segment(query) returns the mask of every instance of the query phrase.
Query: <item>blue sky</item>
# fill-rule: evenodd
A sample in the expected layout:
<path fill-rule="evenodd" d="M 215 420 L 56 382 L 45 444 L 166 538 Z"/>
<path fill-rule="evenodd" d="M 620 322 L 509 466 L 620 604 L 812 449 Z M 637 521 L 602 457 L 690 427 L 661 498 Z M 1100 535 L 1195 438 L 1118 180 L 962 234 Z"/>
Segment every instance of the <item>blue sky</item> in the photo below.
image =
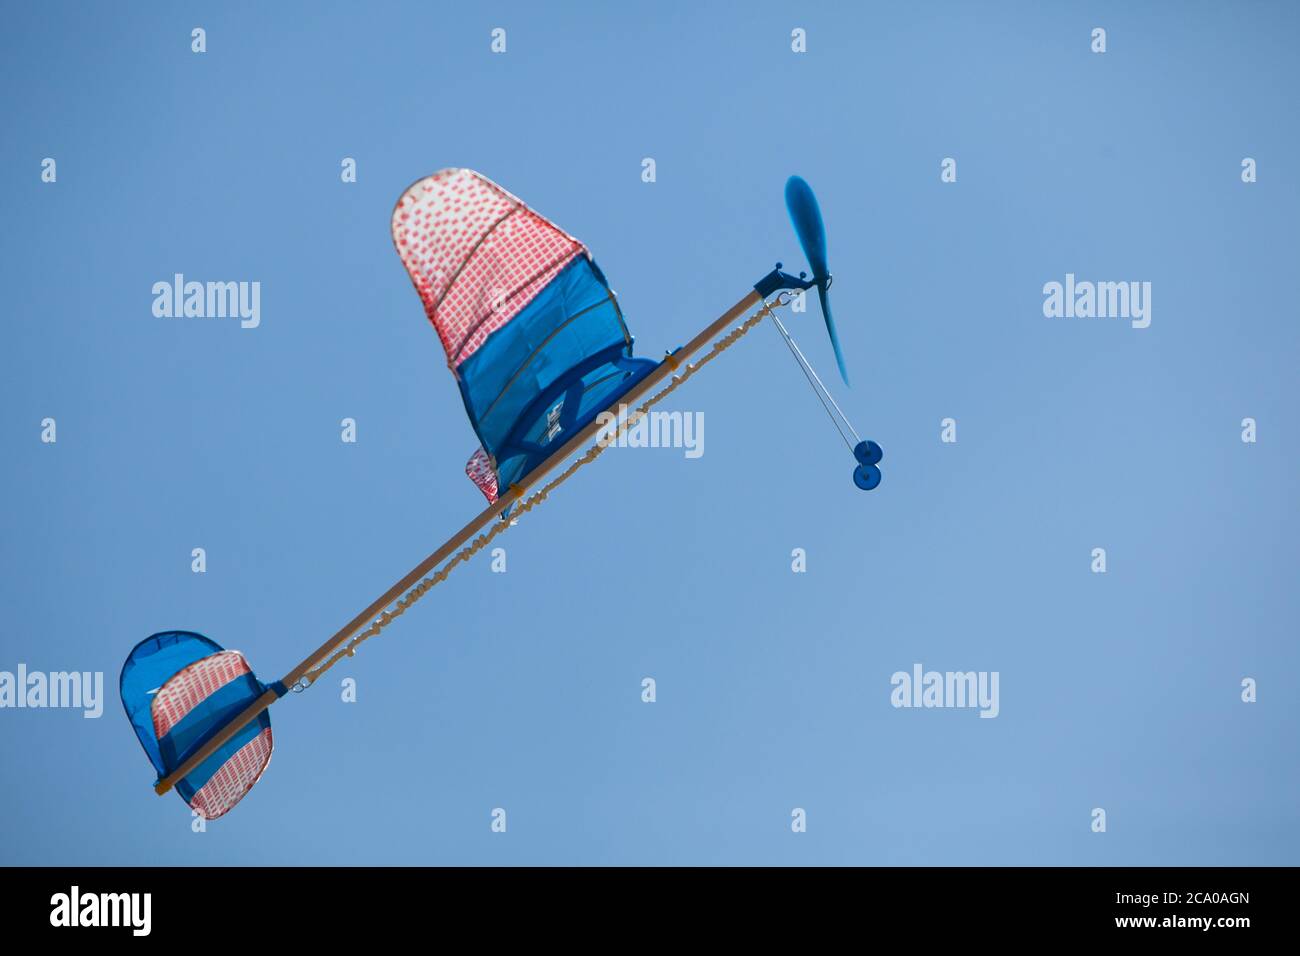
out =
<path fill-rule="evenodd" d="M 671 408 L 705 413 L 705 455 L 650 449 L 611 451 L 505 536 L 507 574 L 482 559 L 454 576 L 318 686 L 273 708 L 277 750 L 266 776 L 235 811 L 196 835 L 180 799 L 152 795 L 153 774 L 114 698 L 97 721 L 68 710 L 0 710 L 0 861 L 8 863 L 645 864 L 1296 864 L 1299 856 L 1297 704 L 1296 305 L 1297 9 L 1285 3 L 755 4 L 56 4 L 6 9 L 0 252 L 8 307 L 0 369 L 2 669 L 103 671 L 110 697 L 126 652 L 150 632 L 189 628 L 246 653 L 264 680 L 277 678 L 479 511 L 482 500 L 461 470 L 475 442 L 440 348 L 387 236 L 390 207 L 409 182 L 446 165 L 478 168 L 588 244 L 618 293 L 641 355 L 681 345 L 773 266 L 802 262 L 781 201 L 785 176 L 798 171 L 818 190 L 827 224 L 837 317 L 854 387 L 831 386 L 858 430 L 884 446 L 883 485 L 868 495 L 853 488 L 849 458 L 773 330 L 761 327 L 673 396 Z M 261 324 L 154 318 L 151 286 L 174 275 L 261 282 Z M 890 676 L 919 662 L 932 669 L 1000 672 L 1000 715 L 890 707 Z M 1044 318 L 1042 286 L 1065 278 L 1152 282 L 1152 323 Z M 790 327 L 828 382 L 834 365 L 815 307 Z M 341 703 L 338 680 L 356 678 L 358 702 Z M 492 808 L 507 809 L 508 833 L 489 832 Z M 358 421 L 357 444 L 338 440 L 343 417 Z M 1242 157 L 1258 160 L 1258 183 L 1241 182 Z M 942 158 L 958 160 L 957 183 L 939 181 Z M 1240 701 L 1242 678 L 1258 680 L 1258 703 Z M 492 28 L 507 30 L 507 53 L 489 52 Z M 1090 573 L 1094 547 L 1107 549 L 1108 573 Z M 342 158 L 357 159 L 358 182 L 340 182 Z M 206 548 L 208 572 L 190 573 L 193 547 Z M 1090 52 L 1092 28 L 1107 29 L 1107 53 Z M 207 53 L 190 52 L 193 27 L 207 29 Z M 1242 418 L 1257 419 L 1258 442 L 1240 441 Z M 808 572 L 791 573 L 791 549 L 807 550 Z M 57 419 L 57 443 L 39 441 L 43 418 Z M 807 30 L 808 53 L 790 52 L 793 28 Z M 1090 832 L 1092 808 L 1107 810 L 1107 833 Z M 792 808 L 807 810 L 808 832 L 791 833 Z M 57 183 L 41 182 L 42 158 L 57 159 Z M 645 676 L 657 680 L 658 702 L 640 701 Z M 657 160 L 657 182 L 641 182 L 642 158 Z M 946 417 L 957 420 L 957 443 L 939 441 Z"/>

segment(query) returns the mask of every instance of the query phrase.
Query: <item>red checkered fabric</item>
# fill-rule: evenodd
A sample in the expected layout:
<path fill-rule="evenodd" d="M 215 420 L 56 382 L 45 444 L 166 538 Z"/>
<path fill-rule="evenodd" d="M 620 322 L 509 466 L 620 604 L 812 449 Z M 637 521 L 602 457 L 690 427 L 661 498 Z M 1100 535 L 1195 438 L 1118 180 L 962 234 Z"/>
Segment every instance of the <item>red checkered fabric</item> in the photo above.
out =
<path fill-rule="evenodd" d="M 580 242 L 528 208 L 512 194 L 473 170 L 449 167 L 413 184 L 398 200 L 391 219 L 394 244 L 422 300 L 427 315 L 437 331 L 453 369 L 470 356 L 495 331 L 520 312 L 571 260 L 587 251 Z"/>
<path fill-rule="evenodd" d="M 478 447 L 467 463 L 465 471 L 468 476 L 484 494 L 490 504 L 496 501 L 499 494 L 498 479 L 489 457 L 482 447 Z"/>
<path fill-rule="evenodd" d="M 206 819 L 214 819 L 223 815 L 235 806 L 257 782 L 268 765 L 273 749 L 272 731 L 269 725 L 239 750 L 197 791 L 189 802 L 190 806 Z"/>
<path fill-rule="evenodd" d="M 239 651 L 227 650 L 206 657 L 177 672 L 156 693 L 150 707 L 156 736 L 161 739 L 197 705 L 234 679 L 250 672 L 249 666 Z"/>

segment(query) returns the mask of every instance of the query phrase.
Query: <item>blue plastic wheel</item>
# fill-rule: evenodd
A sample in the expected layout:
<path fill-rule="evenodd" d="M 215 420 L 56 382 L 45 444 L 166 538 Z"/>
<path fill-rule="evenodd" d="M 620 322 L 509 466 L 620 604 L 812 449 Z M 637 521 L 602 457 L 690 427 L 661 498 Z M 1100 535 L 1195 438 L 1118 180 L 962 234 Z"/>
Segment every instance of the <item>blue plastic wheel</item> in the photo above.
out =
<path fill-rule="evenodd" d="M 868 467 L 878 464 L 884 455 L 881 448 L 876 442 L 869 440 L 863 440 L 856 445 L 853 451 L 855 457 L 860 464 Z"/>
<path fill-rule="evenodd" d="M 882 476 L 880 470 L 874 465 L 860 465 L 854 469 L 853 479 L 856 486 L 861 490 L 868 491 L 875 489 L 880 483 Z"/>

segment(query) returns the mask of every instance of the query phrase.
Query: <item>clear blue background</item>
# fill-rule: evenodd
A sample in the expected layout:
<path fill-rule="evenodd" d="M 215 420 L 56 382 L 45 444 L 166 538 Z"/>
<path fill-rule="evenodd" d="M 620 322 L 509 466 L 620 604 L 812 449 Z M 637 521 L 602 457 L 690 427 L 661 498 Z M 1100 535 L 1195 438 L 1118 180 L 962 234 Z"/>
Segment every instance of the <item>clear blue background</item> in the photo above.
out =
<path fill-rule="evenodd" d="M 6 303 L 0 367 L 2 669 L 105 671 L 106 712 L 0 710 L 0 861 L 8 863 L 1289 864 L 1300 862 L 1297 541 L 1296 89 L 1300 15 L 1291 3 L 748 4 L 9 4 L 4 15 L 0 259 Z M 475 444 L 436 338 L 389 242 L 388 212 L 410 181 L 451 164 L 478 168 L 589 244 L 618 292 L 643 355 L 683 343 L 779 260 L 801 262 L 780 197 L 784 177 L 797 170 L 817 188 L 828 221 L 837 313 L 855 387 L 836 391 L 859 430 L 884 445 L 884 484 L 868 496 L 851 485 L 852 464 L 772 329 L 760 328 L 677 394 L 670 407 L 706 413 L 705 456 L 644 449 L 608 454 L 505 536 L 509 573 L 466 567 L 311 692 L 274 708 L 278 749 L 263 781 L 232 814 L 194 835 L 182 801 L 152 795 L 153 774 L 115 699 L 119 664 L 136 641 L 160 629 L 191 628 L 247 653 L 265 680 L 280 676 L 482 507 L 461 467 Z M 1153 283 L 1153 325 L 1043 318 L 1041 287 L 1067 274 Z M 1001 672 L 1001 715 L 892 709 L 889 677 L 912 666 Z M 262 326 L 152 317 L 152 284 L 172 277 L 262 282 Z M 814 308 L 793 327 L 816 365 L 834 375 Z M 1108 549 L 1109 573 L 1089 573 L 1091 548 Z M 1092 27 L 1108 29 L 1109 53 L 1090 53 Z M 1242 677 L 1259 680 L 1258 704 L 1239 701 Z M 357 158 L 359 183 L 340 183 L 341 158 Z M 58 444 L 38 441 L 43 417 L 58 419 Z M 1243 156 L 1258 159 L 1259 183 L 1239 181 Z M 358 444 L 339 441 L 341 418 L 358 420 Z M 191 548 L 207 548 L 208 573 L 190 573 Z M 190 53 L 192 27 L 207 28 L 208 53 Z M 808 30 L 808 54 L 790 52 L 791 28 Z M 1258 444 L 1240 442 L 1244 416 L 1259 420 Z M 358 703 L 339 702 L 344 676 L 358 680 Z M 640 702 L 642 677 L 658 680 L 658 703 Z M 58 184 L 39 181 L 45 156 L 58 159 Z M 791 808 L 807 809 L 808 833 L 790 832 Z M 1091 808 L 1107 809 L 1108 833 L 1090 832 Z M 496 806 L 508 809 L 508 834 L 489 832 Z M 939 182 L 946 156 L 958 158 L 958 183 Z M 508 54 L 488 50 L 496 26 L 508 30 Z M 958 444 L 938 440 L 947 416 L 958 420 Z M 790 573 L 794 547 L 807 549 L 808 573 Z M 645 156 L 658 160 L 658 183 L 640 182 Z"/>

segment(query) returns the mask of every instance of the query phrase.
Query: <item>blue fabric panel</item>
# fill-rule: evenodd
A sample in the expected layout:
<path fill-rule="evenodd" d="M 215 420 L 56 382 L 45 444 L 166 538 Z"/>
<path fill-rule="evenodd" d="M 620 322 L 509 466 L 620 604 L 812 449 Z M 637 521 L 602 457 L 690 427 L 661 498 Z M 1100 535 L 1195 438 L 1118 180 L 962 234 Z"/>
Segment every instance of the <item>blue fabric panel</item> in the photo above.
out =
<path fill-rule="evenodd" d="M 623 342 L 631 352 L 617 308 L 600 273 L 586 256 L 580 256 L 556 276 L 519 315 L 493 334 L 457 371 L 468 414 L 485 449 L 496 457 L 503 439 L 515 428 L 520 415 L 549 387 L 590 356 Z"/>
<path fill-rule="evenodd" d="M 514 319 L 491 335 L 457 370 L 464 404 L 482 445 L 496 462 L 499 485 L 503 490 L 526 475 L 655 367 L 658 363 L 632 358 L 632 346 L 616 304 L 600 269 L 584 255 L 567 266 Z"/>
<path fill-rule="evenodd" d="M 222 650 L 216 643 L 197 633 L 181 631 L 159 632 L 142 641 L 128 655 L 120 676 L 120 690 L 124 708 L 142 746 L 160 776 L 167 772 L 154 731 L 151 710 L 153 695 L 149 691 L 155 691 L 180 669 Z"/>

